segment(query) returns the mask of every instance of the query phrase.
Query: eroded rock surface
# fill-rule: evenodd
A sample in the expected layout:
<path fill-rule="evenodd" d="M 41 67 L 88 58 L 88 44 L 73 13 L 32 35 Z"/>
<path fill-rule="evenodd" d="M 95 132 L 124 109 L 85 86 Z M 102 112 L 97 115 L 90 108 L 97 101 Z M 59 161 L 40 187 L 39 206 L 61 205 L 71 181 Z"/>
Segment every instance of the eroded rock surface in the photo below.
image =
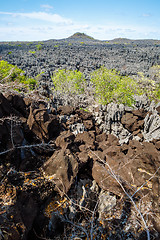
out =
<path fill-rule="evenodd" d="M 160 150 L 159 105 L 154 105 L 151 112 L 144 108 L 127 108 L 122 105 L 96 106 L 92 112 L 86 112 L 77 108 L 61 106 L 57 108 L 48 109 L 47 102 L 41 100 L 37 101 L 19 96 L 5 96 L 1 94 L 0 99 L 0 193 L 1 200 L 0 205 L 0 235 L 1 239 L 14 240 L 18 239 L 29 240 L 41 238 L 60 239 L 78 237 L 82 239 L 89 237 L 111 239 L 146 239 L 146 231 L 141 217 L 134 207 L 133 201 L 140 210 L 153 237 L 158 240 L 160 231 L 159 198 Z M 14 104 L 17 98 L 20 104 Z M 73 225 L 76 225 L 76 237 Z M 97 232 L 92 232 L 95 227 Z M 142 230 L 139 224 L 143 226 Z"/>

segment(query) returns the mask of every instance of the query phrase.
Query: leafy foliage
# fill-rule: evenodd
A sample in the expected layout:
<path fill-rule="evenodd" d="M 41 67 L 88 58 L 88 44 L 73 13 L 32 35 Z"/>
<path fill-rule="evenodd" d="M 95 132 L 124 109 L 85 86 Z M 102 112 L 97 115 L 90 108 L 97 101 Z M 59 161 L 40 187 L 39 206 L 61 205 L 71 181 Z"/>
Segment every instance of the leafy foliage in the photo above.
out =
<path fill-rule="evenodd" d="M 29 53 L 34 54 L 37 52 L 35 51 L 33 51 L 29 50 Z"/>
<path fill-rule="evenodd" d="M 145 93 L 150 99 L 156 99 L 154 100 L 160 99 L 160 83 L 156 83 L 155 81 L 145 77 L 140 72 L 138 77 L 133 79 L 133 78 L 126 76 L 121 76 L 117 71 L 113 70 L 109 70 L 104 67 L 102 67 L 92 73 L 90 81 L 92 85 L 93 89 L 92 91 L 94 95 L 96 100 L 97 100 L 102 104 L 107 104 L 111 102 L 115 102 L 118 104 L 122 104 L 130 106 L 134 104 L 135 100 L 134 99 L 134 95 L 141 95 Z M 76 94 L 83 93 L 86 86 L 86 82 L 82 73 L 78 71 L 64 70 L 58 70 L 53 73 L 52 79 L 55 86 L 55 90 L 59 90 L 61 93 L 72 94 Z"/>
<path fill-rule="evenodd" d="M 37 81 L 35 79 L 26 77 L 24 74 L 24 71 L 23 71 L 16 66 L 13 65 L 8 63 L 7 61 L 0 61 L 0 81 L 4 82 L 5 81 L 10 82 L 15 82 L 24 84 L 24 87 L 26 87 L 32 90 L 34 89 L 37 83 Z"/>
<path fill-rule="evenodd" d="M 55 88 L 55 90 L 57 90 L 63 93 L 72 94 L 80 94 L 84 92 L 85 83 L 85 79 L 83 74 L 79 71 L 66 70 L 62 69 L 63 70 L 58 69 L 60 70 L 54 72 L 52 78 Z"/>
<path fill-rule="evenodd" d="M 131 106 L 134 102 L 134 94 L 140 94 L 140 91 L 136 82 L 136 81 L 131 78 L 126 76 L 124 77 L 122 76 L 114 70 L 109 70 L 105 67 L 101 67 L 101 68 L 95 71 L 91 74 L 91 81 L 93 85 L 95 93 L 96 98 L 98 99 L 100 103 L 105 104 L 112 102 L 122 103 L 126 105 Z"/>
<path fill-rule="evenodd" d="M 37 50 L 40 50 L 38 51 L 42 50 L 42 46 L 43 45 L 40 44 L 36 45 Z"/>
<path fill-rule="evenodd" d="M 151 100 L 156 100 L 160 99 L 160 66 L 155 69 L 155 67 L 151 69 L 152 74 L 151 74 L 150 78 L 143 76 L 145 75 L 141 72 L 138 73 L 138 78 L 137 82 L 139 85 L 141 89 L 141 92 L 146 94 Z M 155 73 L 154 75 L 153 73 L 154 71 Z"/>

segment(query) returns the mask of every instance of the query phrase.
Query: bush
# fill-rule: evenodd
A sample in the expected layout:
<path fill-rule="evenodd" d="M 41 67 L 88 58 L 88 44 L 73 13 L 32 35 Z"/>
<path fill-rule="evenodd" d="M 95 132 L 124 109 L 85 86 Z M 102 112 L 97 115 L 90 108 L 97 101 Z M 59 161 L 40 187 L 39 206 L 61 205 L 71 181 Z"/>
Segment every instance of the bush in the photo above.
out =
<path fill-rule="evenodd" d="M 129 106 L 132 106 L 134 102 L 134 96 L 135 94 L 139 94 L 141 93 L 137 83 L 136 82 L 136 81 L 131 78 L 126 76 L 124 77 L 114 70 L 109 70 L 105 67 L 101 67 L 100 69 L 94 71 L 91 75 L 91 84 L 92 82 L 94 88 L 95 96 L 99 101 L 99 102 L 103 104 L 107 104 L 111 102 L 115 102 L 119 104 L 122 103 Z"/>
<path fill-rule="evenodd" d="M 138 77 L 137 82 L 139 85 L 141 89 L 141 92 L 146 94 L 147 95 L 149 99 L 157 101 L 160 99 L 160 69 L 157 68 L 156 70 L 156 74 L 151 73 L 150 78 L 143 76 L 145 75 L 141 72 L 138 73 Z M 154 72 L 155 69 L 154 68 L 150 68 L 152 69 L 150 70 Z"/>
<path fill-rule="evenodd" d="M 34 54 L 37 52 L 29 50 L 29 53 Z"/>
<path fill-rule="evenodd" d="M 8 63 L 7 61 L 0 61 L 0 80 L 4 81 L 5 82 L 15 82 L 24 84 L 24 87 L 26 87 L 32 90 L 34 89 L 37 83 L 37 81 L 35 79 L 24 76 L 24 71 L 23 71 L 16 66 L 13 65 Z"/>
<path fill-rule="evenodd" d="M 43 45 L 39 44 L 37 45 L 36 46 L 36 47 L 38 51 L 42 50 L 42 46 Z"/>
<path fill-rule="evenodd" d="M 85 84 L 85 79 L 83 74 L 79 71 L 66 70 L 62 69 L 63 70 L 58 69 L 60 70 L 54 72 L 52 78 L 53 84 L 54 82 L 55 89 L 56 91 L 60 91 L 61 93 L 72 94 L 80 94 L 84 92 Z"/>
<path fill-rule="evenodd" d="M 29 87 L 31 90 L 35 89 L 36 85 L 37 85 L 37 81 L 36 80 L 32 78 L 28 78 L 27 80 Z"/>
<path fill-rule="evenodd" d="M 23 76 L 24 72 L 25 71 L 23 71 L 16 66 L 13 65 L 8 63 L 7 61 L 2 61 L 4 60 L 0 61 L 0 80 L 1 80 L 7 77 L 8 76 L 9 76 L 8 78 L 9 82 L 11 79 L 11 81 L 15 81 L 17 78 L 21 81 L 23 81 L 25 78 L 24 74 Z"/>

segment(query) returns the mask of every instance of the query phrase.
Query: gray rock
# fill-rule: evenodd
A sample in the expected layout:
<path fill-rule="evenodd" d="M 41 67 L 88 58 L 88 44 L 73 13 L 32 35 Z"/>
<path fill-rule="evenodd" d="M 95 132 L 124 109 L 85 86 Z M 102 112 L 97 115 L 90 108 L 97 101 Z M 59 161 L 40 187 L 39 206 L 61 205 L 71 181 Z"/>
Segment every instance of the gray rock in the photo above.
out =
<path fill-rule="evenodd" d="M 141 141 L 141 138 L 138 136 L 133 136 L 133 140 L 140 141 Z"/>
<path fill-rule="evenodd" d="M 117 105 L 119 104 L 111 103 L 107 105 L 107 111 L 106 120 L 105 118 L 106 122 L 119 122 L 125 110 L 125 108 L 123 104 Z"/>
<path fill-rule="evenodd" d="M 84 133 L 82 132 L 86 131 L 86 129 L 83 123 L 78 123 L 70 125 L 70 129 L 73 134 L 76 135 L 79 133 Z"/>
<path fill-rule="evenodd" d="M 66 123 L 70 118 L 70 116 L 64 115 L 60 115 L 59 117 L 60 123 Z"/>
<path fill-rule="evenodd" d="M 119 123 L 115 122 L 117 123 L 113 123 L 111 127 L 112 131 L 111 130 L 111 134 L 115 135 L 119 140 L 119 142 L 121 145 L 125 143 L 127 144 L 132 137 L 132 135 L 128 130 L 124 128 L 122 124 L 118 122 Z"/>
<path fill-rule="evenodd" d="M 144 129 L 143 134 L 145 141 L 147 141 L 148 142 L 153 140 L 154 139 L 160 139 L 160 117 L 158 113 L 153 113 L 152 115 L 148 115 L 150 114 L 148 113 L 144 120 Z"/>
<path fill-rule="evenodd" d="M 134 107 L 137 109 L 142 109 L 142 108 L 147 111 L 149 111 L 150 106 L 150 102 L 148 98 L 145 94 L 139 96 L 137 95 L 134 96 L 135 102 Z"/>
<path fill-rule="evenodd" d="M 116 205 L 116 196 L 114 195 L 110 195 L 109 192 L 102 190 L 100 191 L 102 192 L 100 192 L 98 200 L 99 200 L 98 209 L 99 217 L 100 221 L 101 219 L 103 220 L 105 214 L 110 212 Z"/>

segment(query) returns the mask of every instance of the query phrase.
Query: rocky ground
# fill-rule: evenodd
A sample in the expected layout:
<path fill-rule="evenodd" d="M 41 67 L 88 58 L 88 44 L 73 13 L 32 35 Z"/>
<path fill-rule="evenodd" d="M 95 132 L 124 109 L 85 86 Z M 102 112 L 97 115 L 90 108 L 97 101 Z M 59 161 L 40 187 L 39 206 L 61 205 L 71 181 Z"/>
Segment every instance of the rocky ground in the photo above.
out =
<path fill-rule="evenodd" d="M 0 239 L 111 239 L 147 239 L 147 231 L 151 239 L 159 239 L 160 235 L 159 190 L 160 158 L 160 104 L 151 103 L 144 97 L 137 99 L 135 107 L 131 109 L 122 105 L 110 104 L 106 106 L 91 106 L 87 112 L 77 107 L 58 105 L 60 106 L 49 107 L 47 102 L 39 96 L 33 98 L 15 94 L 4 94 L 0 93 L 0 156 L 1 160 L 0 169 Z"/>
<path fill-rule="evenodd" d="M 48 86 L 41 91 L 37 89 L 30 93 L 17 93 L 1 83 L 0 98 L 0 240 L 4 240 L 72 239 L 76 240 L 81 239 L 94 240 L 106 239 L 111 240 L 148 239 L 160 239 L 160 186 L 159 182 L 160 170 L 160 103 L 150 102 L 145 95 L 135 97 L 135 103 L 132 108 L 119 104 L 111 103 L 105 106 L 94 103 L 93 99 L 77 95 L 75 99 L 59 95 L 54 96 L 48 87 L 50 82 L 49 77 L 53 70 L 60 67 L 83 70 L 86 74 L 104 64 L 110 68 L 117 67 L 122 73 L 133 74 L 140 70 L 148 74 L 148 68 L 155 63 L 159 63 L 159 43 L 152 41 L 132 41 L 119 39 L 106 43 L 89 39 L 70 39 L 59 41 L 46 41 L 41 51 L 36 52 L 36 56 L 28 50 L 34 50 L 37 43 L 26 43 L 22 46 L 1 43 L 0 48 L 2 58 L 26 70 L 27 74 L 36 75 L 41 69 L 45 71 L 44 78 Z"/>
<path fill-rule="evenodd" d="M 61 40 L 52 40 L 40 42 L 4 43 L 0 43 L 0 55 L 3 60 L 7 60 L 8 62 L 17 66 L 25 71 L 27 75 L 32 76 L 32 77 L 44 71 L 44 78 L 49 80 L 54 70 L 61 68 L 74 70 L 76 69 L 82 71 L 87 77 L 89 73 L 103 65 L 110 69 L 116 69 L 124 75 L 135 75 L 139 72 L 143 72 L 147 75 L 149 74 L 149 70 L 153 65 L 160 64 L 160 41 L 152 40 L 137 40 L 117 39 L 109 41 L 99 41 L 85 37 L 79 38 L 73 36 L 69 38 Z M 37 45 L 41 45 L 38 50 Z"/>

